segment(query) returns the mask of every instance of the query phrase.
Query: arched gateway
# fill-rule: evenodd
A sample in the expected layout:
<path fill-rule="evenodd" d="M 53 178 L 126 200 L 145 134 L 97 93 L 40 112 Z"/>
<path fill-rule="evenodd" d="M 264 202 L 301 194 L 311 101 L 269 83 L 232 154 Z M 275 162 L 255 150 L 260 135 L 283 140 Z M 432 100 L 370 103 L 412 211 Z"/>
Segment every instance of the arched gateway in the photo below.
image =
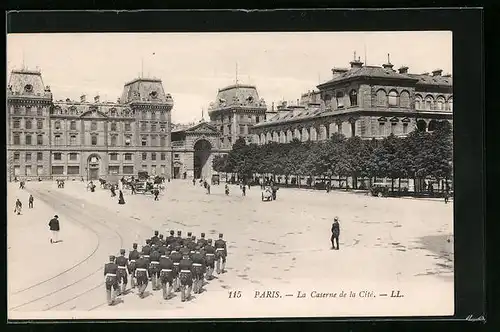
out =
<path fill-rule="evenodd" d="M 199 139 L 194 145 L 194 179 L 204 178 L 208 180 L 211 174 L 210 156 L 212 151 L 212 146 L 210 142 L 205 139 Z"/>
<path fill-rule="evenodd" d="M 88 180 L 98 180 L 100 175 L 99 172 L 101 159 L 100 159 L 99 155 L 95 154 L 93 154 L 88 157 L 87 164 L 87 176 Z"/>

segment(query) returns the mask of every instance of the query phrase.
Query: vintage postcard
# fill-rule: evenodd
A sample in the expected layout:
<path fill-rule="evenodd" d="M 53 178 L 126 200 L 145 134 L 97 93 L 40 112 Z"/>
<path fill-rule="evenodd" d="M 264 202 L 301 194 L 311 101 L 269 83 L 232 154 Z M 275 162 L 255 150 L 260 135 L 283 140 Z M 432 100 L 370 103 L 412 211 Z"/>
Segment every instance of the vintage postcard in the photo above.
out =
<path fill-rule="evenodd" d="M 386 32 L 188 33 L 105 33 L 11 34 L 7 35 L 7 163 L 8 319 L 142 319 L 322 317 L 442 316 L 454 315 L 453 127 L 452 33 L 448 31 Z"/>

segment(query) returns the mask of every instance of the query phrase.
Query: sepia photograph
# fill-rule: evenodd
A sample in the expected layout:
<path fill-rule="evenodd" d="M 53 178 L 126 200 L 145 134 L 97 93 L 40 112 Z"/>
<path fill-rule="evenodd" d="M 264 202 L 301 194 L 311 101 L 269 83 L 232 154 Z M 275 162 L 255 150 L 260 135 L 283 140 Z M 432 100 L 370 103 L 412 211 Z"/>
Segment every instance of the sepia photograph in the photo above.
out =
<path fill-rule="evenodd" d="M 450 316 L 455 314 L 452 31 L 103 33 L 12 33 L 7 35 L 7 92 L 6 131 L 7 149 L 7 318 L 17 320 L 98 319 L 215 319 L 221 318 Z"/>

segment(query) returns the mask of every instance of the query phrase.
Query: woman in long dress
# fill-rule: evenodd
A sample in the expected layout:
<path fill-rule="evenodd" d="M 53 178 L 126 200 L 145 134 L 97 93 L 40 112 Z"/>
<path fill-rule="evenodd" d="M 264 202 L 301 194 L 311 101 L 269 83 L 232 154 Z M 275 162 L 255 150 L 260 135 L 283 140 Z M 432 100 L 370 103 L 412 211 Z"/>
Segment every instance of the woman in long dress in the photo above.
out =
<path fill-rule="evenodd" d="M 125 204 L 124 195 L 123 197 L 123 193 L 120 189 L 119 194 L 119 199 L 118 204 L 123 204 L 121 205 Z"/>

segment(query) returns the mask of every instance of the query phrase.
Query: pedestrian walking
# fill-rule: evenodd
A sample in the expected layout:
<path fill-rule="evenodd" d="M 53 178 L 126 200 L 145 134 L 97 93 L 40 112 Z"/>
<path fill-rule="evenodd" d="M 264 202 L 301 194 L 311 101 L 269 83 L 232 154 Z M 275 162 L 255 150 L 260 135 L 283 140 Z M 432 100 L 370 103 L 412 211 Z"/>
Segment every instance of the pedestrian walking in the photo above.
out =
<path fill-rule="evenodd" d="M 243 185 L 241 187 L 242 192 L 242 196 L 246 196 L 246 187 L 247 186 Z"/>
<path fill-rule="evenodd" d="M 60 230 L 60 223 L 59 225 L 58 215 L 55 215 L 54 218 L 51 219 L 48 225 L 52 234 L 50 240 L 50 244 L 59 242 L 58 234 Z"/>
<path fill-rule="evenodd" d="M 449 197 L 450 195 L 448 190 L 446 190 L 444 194 L 444 200 L 445 204 L 447 204 L 449 200 Z"/>
<path fill-rule="evenodd" d="M 276 200 L 277 196 L 278 187 L 274 184 L 272 184 L 272 199 L 275 200 Z"/>
<path fill-rule="evenodd" d="M 15 208 L 14 213 L 17 213 L 17 215 L 20 215 L 22 210 L 22 204 L 20 200 L 18 199 L 17 199 L 15 204 Z"/>
<path fill-rule="evenodd" d="M 119 193 L 119 197 L 118 204 L 122 205 L 125 204 L 124 195 L 123 197 L 123 193 L 120 189 Z"/>
<path fill-rule="evenodd" d="M 157 201 L 160 199 L 158 197 L 160 192 L 158 188 L 156 188 L 153 190 L 154 196 L 154 200 Z"/>
<path fill-rule="evenodd" d="M 115 197 L 116 195 L 115 187 L 113 184 L 110 189 L 111 193 L 111 197 Z"/>
<path fill-rule="evenodd" d="M 29 208 L 33 208 L 34 198 L 30 193 L 29 200 Z"/>
<path fill-rule="evenodd" d="M 331 236 L 332 250 L 339 250 L 339 239 L 340 231 L 339 218 L 336 216 L 334 219 L 331 230 L 332 234 Z M 335 243 L 336 241 L 336 245 L 335 247 Z"/>
<path fill-rule="evenodd" d="M 206 183 L 207 194 L 210 194 L 210 183 L 209 185 L 206 181 L 205 183 Z"/>
<path fill-rule="evenodd" d="M 225 193 L 227 197 L 229 194 L 229 188 L 227 184 L 225 186 Z"/>
<path fill-rule="evenodd" d="M 119 286 L 117 275 L 118 271 L 118 266 L 115 261 L 115 255 L 111 255 L 109 258 L 109 263 L 105 264 L 104 270 L 105 282 L 106 295 L 107 299 L 107 304 L 110 306 L 115 304 L 116 298 L 120 291 Z"/>

